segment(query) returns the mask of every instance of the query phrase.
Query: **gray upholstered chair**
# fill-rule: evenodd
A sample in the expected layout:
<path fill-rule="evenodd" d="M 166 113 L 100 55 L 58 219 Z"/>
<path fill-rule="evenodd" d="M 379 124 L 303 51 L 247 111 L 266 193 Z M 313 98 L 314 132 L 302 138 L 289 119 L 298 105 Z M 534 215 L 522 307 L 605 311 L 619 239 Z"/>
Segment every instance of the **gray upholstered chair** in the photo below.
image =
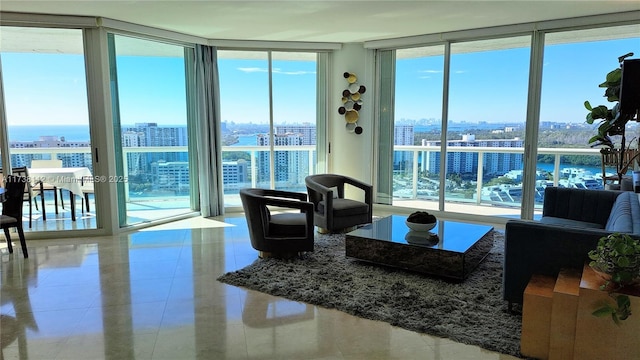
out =
<path fill-rule="evenodd" d="M 310 201 L 314 204 L 314 224 L 319 227 L 319 232 L 340 232 L 354 227 L 361 224 L 372 223 L 372 186 L 360 181 L 347 176 L 332 174 L 318 174 L 305 177 L 305 181 Z M 345 198 L 345 185 L 349 185 L 363 191 L 364 196 L 362 201 Z"/>
<path fill-rule="evenodd" d="M 292 256 L 302 252 L 313 251 L 314 243 L 313 203 L 307 202 L 307 195 L 303 193 L 255 188 L 240 189 L 240 196 L 246 217 L 251 243 L 254 249 L 259 250 L 259 257 L 270 257 Z M 285 209 L 298 209 L 300 212 L 289 212 L 271 213 L 275 207 Z"/>

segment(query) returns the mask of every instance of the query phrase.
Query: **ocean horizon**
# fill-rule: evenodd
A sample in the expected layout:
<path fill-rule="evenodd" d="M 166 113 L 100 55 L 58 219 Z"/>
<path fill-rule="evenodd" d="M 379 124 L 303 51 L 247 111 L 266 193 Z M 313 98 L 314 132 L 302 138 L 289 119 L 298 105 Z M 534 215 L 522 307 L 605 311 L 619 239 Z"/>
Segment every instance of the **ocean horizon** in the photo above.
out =
<path fill-rule="evenodd" d="M 87 125 L 10 125 L 8 128 L 10 141 L 36 141 L 45 136 L 64 137 L 66 141 L 90 141 L 89 126 Z M 160 125 L 157 127 L 184 127 L 184 125 Z M 125 124 L 121 127 L 133 127 L 136 125 L 130 124 Z"/>

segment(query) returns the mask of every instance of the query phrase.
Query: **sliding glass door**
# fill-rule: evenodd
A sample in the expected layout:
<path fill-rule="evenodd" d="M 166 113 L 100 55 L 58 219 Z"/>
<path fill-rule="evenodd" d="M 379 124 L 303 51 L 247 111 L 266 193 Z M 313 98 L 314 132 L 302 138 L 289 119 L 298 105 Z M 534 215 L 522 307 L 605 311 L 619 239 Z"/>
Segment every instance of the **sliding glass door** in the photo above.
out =
<path fill-rule="evenodd" d="M 94 176 L 92 158 L 82 31 L 78 29 L 64 29 L 3 26 L 0 44 L 1 69 L 4 94 L 3 103 L 5 109 L 8 146 L 2 148 L 9 149 L 11 168 L 26 167 L 33 187 L 33 197 L 29 203 L 25 203 L 25 228 L 34 231 L 48 231 L 97 228 L 97 208 L 92 191 L 80 184 L 85 176 Z M 49 190 L 40 192 L 39 180 L 43 180 Z"/>
<path fill-rule="evenodd" d="M 223 151 L 223 180 L 225 207 L 240 206 L 239 189 L 249 187 L 284 189 L 292 191 L 305 192 L 304 177 L 316 172 L 318 135 L 318 101 L 323 102 L 324 98 L 318 99 L 318 80 L 326 75 L 323 67 L 319 66 L 318 53 L 301 52 L 238 51 L 224 50 L 218 52 L 220 84 Z"/>
<path fill-rule="evenodd" d="M 528 89 L 531 36 L 524 36 L 454 43 L 451 48 L 448 112 L 444 210 L 474 214 L 480 211 L 497 215 L 519 215 L 522 198 L 522 188 L 524 152 L 507 150 L 513 148 L 520 149 L 524 148 Z M 480 210 L 468 206 L 490 205 Z"/>
<path fill-rule="evenodd" d="M 112 180 L 118 183 L 118 191 L 121 226 L 147 222 L 192 212 L 190 197 L 193 190 L 190 181 L 190 171 L 196 171 L 189 166 L 189 138 L 187 128 L 190 124 L 187 114 L 186 75 L 185 51 L 185 47 L 109 33 L 109 44 L 115 141 L 117 152 L 116 158 L 117 174 Z"/>

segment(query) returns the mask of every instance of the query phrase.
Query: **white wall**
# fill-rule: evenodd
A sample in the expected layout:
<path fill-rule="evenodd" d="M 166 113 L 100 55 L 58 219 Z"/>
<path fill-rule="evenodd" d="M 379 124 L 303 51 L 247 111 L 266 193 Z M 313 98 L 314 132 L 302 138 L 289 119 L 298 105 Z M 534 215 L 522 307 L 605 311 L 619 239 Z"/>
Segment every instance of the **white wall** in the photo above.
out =
<path fill-rule="evenodd" d="M 328 135 L 331 146 L 331 152 L 329 156 L 329 172 L 346 175 L 371 184 L 373 183 L 374 158 L 374 121 L 373 117 L 374 111 L 374 51 L 365 49 L 362 44 L 344 44 L 341 50 L 335 51 L 331 58 L 330 71 L 329 102 L 329 124 Z M 362 127 L 364 131 L 360 135 L 347 131 L 344 115 L 338 114 L 338 109 L 342 104 L 342 93 L 349 85 L 342 73 L 349 72 L 357 74 L 358 84 L 366 86 L 366 91 L 362 96 L 363 103 L 359 115 L 358 125 Z"/>

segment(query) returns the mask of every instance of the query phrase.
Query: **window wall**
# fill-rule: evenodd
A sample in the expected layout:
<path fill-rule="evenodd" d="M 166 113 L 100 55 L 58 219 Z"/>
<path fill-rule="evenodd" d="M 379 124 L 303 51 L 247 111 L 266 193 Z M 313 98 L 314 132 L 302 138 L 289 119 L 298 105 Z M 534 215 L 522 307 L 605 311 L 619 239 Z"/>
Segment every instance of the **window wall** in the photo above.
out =
<path fill-rule="evenodd" d="M 423 200 L 427 208 L 437 209 L 440 186 L 440 147 L 442 128 L 442 94 L 444 75 L 444 45 L 406 49 L 401 49 L 396 52 L 395 72 L 394 127 L 388 133 L 393 135 L 392 141 L 396 148 L 393 152 L 393 204 L 400 206 L 407 203 L 410 207 L 413 199 Z"/>
<path fill-rule="evenodd" d="M 3 26 L 0 44 L 0 56 L 8 145 L 11 168 L 26 167 L 33 190 L 33 197 L 24 210 L 26 217 L 31 210 L 31 231 L 42 231 L 97 228 L 96 215 L 97 207 L 92 193 L 77 185 L 86 175 L 90 180 L 94 174 L 93 170 L 82 30 L 76 29 L 67 29 Z M 48 187 L 55 186 L 57 191 L 39 192 L 39 184 L 43 180 Z M 87 210 L 83 191 L 87 191 L 90 205 Z M 41 160 L 55 160 L 43 165 Z M 71 201 L 78 206 L 72 207 Z"/>
<path fill-rule="evenodd" d="M 121 226 L 147 222 L 191 212 L 191 192 L 195 190 L 190 182 L 190 173 L 197 170 L 190 166 L 190 159 L 188 128 L 191 124 L 187 116 L 186 75 L 185 51 L 193 50 L 182 46 L 109 33 L 109 44 L 114 116 L 114 133 L 117 152 L 117 175 L 107 180 L 117 182 Z"/>
<path fill-rule="evenodd" d="M 494 148 L 520 148 L 524 146 L 527 105 L 530 46 L 530 36 L 522 36 L 487 40 L 453 43 L 451 48 L 446 155 L 446 166 L 444 183 L 445 193 L 445 210 L 459 210 L 458 204 L 492 204 L 519 209 L 522 197 L 523 154 L 479 149 Z M 463 148 L 472 148 L 472 151 L 456 151 Z"/>
<path fill-rule="evenodd" d="M 585 122 L 588 112 L 583 104 L 588 100 L 593 106 L 604 105 L 611 108 L 613 104 L 608 102 L 604 96 L 605 89 L 598 86 L 606 80 L 606 74 L 619 67 L 618 57 L 634 51 L 637 59 L 640 55 L 640 25 L 607 28 L 605 38 L 602 29 L 592 29 L 547 33 L 545 39 L 538 147 L 549 151 L 541 151 L 538 155 L 538 170 L 549 174 L 549 178 L 555 186 L 599 189 L 603 189 L 601 158 L 599 154 L 586 155 L 561 153 L 573 149 L 582 149 L 589 148 L 589 139 L 597 133 L 598 121 L 591 126 Z M 637 122 L 629 122 L 626 134 L 631 146 L 636 147 L 640 129 Z M 615 174 L 615 169 L 611 168 L 606 170 L 609 176 Z"/>
<path fill-rule="evenodd" d="M 617 57 L 632 52 L 640 56 L 640 27 L 636 24 L 604 28 L 561 31 L 557 30 L 510 36 L 505 30 L 478 40 L 459 37 L 448 41 L 378 51 L 378 74 L 380 78 L 379 113 L 382 120 L 391 98 L 393 137 L 385 135 L 392 129 L 384 129 L 384 120 L 380 121 L 378 176 L 378 184 L 377 203 L 443 211 L 464 215 L 490 215 L 504 217 L 526 216 L 522 206 L 533 209 L 541 206 L 545 186 L 559 186 L 597 188 L 593 183 L 594 178 L 601 183 L 600 157 L 598 151 L 589 147 L 588 140 L 595 132 L 596 125 L 586 125 L 584 101 L 588 100 L 595 105 L 607 102 L 602 97 L 604 89 L 598 87 L 608 72 L 619 66 Z M 637 142 L 637 122 L 630 122 L 627 138 Z M 531 147 L 537 155 L 528 159 L 525 152 L 528 144 L 538 144 Z M 393 183 L 391 202 L 387 196 L 387 184 Z M 541 51 L 532 51 L 539 38 L 542 44 Z M 543 75 L 529 72 L 538 67 Z M 532 184 L 529 189 L 522 186 L 527 180 Z M 388 151 L 387 143 L 393 143 L 393 150 Z M 525 202 L 525 193 L 533 195 Z M 384 80 L 391 73 L 392 79 Z"/>
<path fill-rule="evenodd" d="M 318 76 L 325 76 L 323 69 L 319 75 L 318 54 L 314 52 L 282 52 L 218 50 L 218 59 L 220 86 L 223 150 L 223 178 L 225 207 L 240 206 L 239 189 L 246 187 L 260 187 L 305 192 L 304 178 L 316 171 L 318 135 L 317 127 L 318 119 L 317 101 Z"/>

